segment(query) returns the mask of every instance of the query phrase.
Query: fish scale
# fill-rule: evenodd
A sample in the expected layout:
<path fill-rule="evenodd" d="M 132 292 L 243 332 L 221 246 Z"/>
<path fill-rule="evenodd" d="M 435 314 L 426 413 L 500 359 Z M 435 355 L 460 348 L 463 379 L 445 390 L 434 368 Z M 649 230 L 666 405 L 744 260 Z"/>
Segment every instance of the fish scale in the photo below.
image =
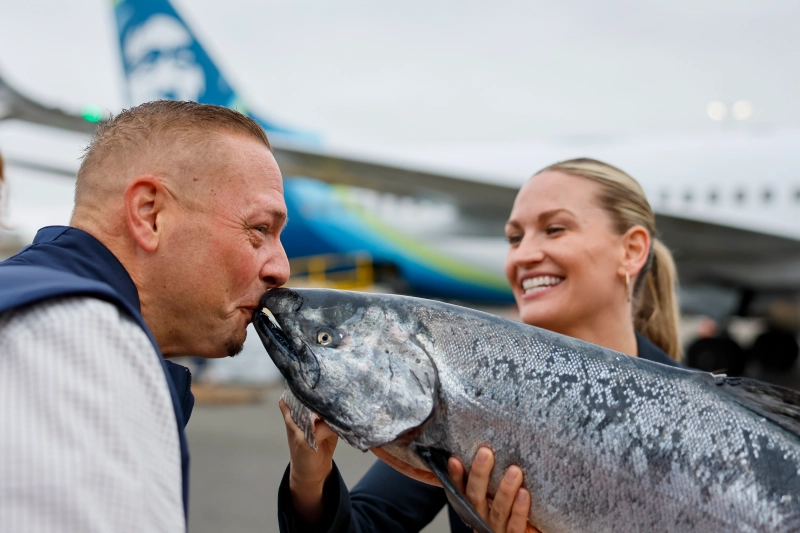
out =
<path fill-rule="evenodd" d="M 266 347 L 301 402 L 321 415 L 335 431 L 360 448 L 380 447 L 415 467 L 428 468 L 415 454 L 415 447 L 444 450 L 469 465 L 481 444 L 495 449 L 495 464 L 489 492 L 495 491 L 507 466 L 520 465 L 532 501 L 530 523 L 547 533 L 590 531 L 800 531 L 800 438 L 797 434 L 800 395 L 756 382 L 727 379 L 641 360 L 555 333 L 455 306 L 400 296 L 352 294 L 340 291 L 301 290 L 269 293 L 264 300 L 289 338 L 308 336 L 318 326 L 330 328 L 343 338 L 340 347 L 312 347 L 321 368 L 320 384 L 310 390 L 301 378 L 302 366 L 287 364 L 283 355 L 265 340 Z M 333 392 L 323 380 L 340 372 L 351 383 L 366 382 L 364 361 L 379 360 L 376 353 L 389 353 L 394 366 L 407 362 L 414 380 L 426 369 L 414 366 L 420 357 L 429 357 L 435 376 L 430 410 L 418 397 L 429 390 L 403 382 L 403 372 L 396 372 L 387 383 L 377 383 L 376 372 L 369 376 L 370 389 L 332 403 L 325 401 Z M 414 440 L 385 441 L 385 431 L 355 417 L 371 402 L 392 420 L 407 420 L 408 427 L 397 427 L 397 436 L 414 429 Z M 790 403 L 771 405 L 770 395 L 791 399 Z"/>

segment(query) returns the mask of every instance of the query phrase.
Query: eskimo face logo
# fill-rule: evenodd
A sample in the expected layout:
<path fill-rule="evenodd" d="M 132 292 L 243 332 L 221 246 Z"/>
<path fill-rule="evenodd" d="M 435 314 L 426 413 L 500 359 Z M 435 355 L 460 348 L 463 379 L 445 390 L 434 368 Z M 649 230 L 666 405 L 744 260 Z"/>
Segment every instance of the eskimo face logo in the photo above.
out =
<path fill-rule="evenodd" d="M 175 18 L 167 15 L 159 14 L 150 17 L 142 24 L 128 32 L 123 49 L 128 68 L 128 80 L 133 104 L 162 99 L 197 101 L 205 89 L 205 81 L 203 69 L 196 61 L 195 55 L 191 50 L 192 37 L 183 25 Z"/>

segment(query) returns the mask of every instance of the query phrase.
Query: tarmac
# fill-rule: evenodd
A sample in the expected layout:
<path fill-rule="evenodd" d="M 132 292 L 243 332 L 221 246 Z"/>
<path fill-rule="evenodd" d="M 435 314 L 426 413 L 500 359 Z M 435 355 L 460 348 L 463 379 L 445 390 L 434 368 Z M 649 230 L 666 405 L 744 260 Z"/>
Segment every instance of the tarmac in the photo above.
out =
<path fill-rule="evenodd" d="M 214 404 L 197 403 L 187 428 L 191 459 L 190 504 L 189 533 L 278 533 L 277 512 L 277 498 L 278 488 L 289 459 L 285 428 L 277 403 L 284 387 L 277 385 L 258 390 L 259 396 L 249 399 L 257 403 L 242 404 L 220 401 L 218 394 L 213 400 Z M 334 458 L 348 486 L 352 487 L 377 459 L 370 453 L 364 454 L 340 440 Z M 423 532 L 428 533 L 445 533 L 450 531 L 446 512 L 440 514 Z"/>

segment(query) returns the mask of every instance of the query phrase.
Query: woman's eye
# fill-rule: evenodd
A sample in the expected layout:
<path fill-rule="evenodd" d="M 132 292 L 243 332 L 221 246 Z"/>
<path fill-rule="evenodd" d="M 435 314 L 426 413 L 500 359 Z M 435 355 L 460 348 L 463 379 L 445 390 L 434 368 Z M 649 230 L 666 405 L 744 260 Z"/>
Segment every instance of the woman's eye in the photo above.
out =
<path fill-rule="evenodd" d="M 507 242 L 511 245 L 515 245 L 520 243 L 522 239 L 522 235 L 507 235 L 506 238 Z"/>
<path fill-rule="evenodd" d="M 548 235 L 552 235 L 557 234 L 564 231 L 566 228 L 562 226 L 558 226 L 552 225 L 547 227 L 546 232 Z"/>

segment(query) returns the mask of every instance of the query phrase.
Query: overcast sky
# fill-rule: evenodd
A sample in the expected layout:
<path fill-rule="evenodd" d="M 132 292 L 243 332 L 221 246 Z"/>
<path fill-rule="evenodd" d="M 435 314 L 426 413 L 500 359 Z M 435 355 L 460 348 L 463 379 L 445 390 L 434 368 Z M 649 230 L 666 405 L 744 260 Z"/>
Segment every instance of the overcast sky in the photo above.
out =
<path fill-rule="evenodd" d="M 751 100 L 755 109 L 750 124 L 800 124 L 800 2 L 789 0 L 667 0 L 647 3 L 640 0 L 485 2 L 413 0 L 390 4 L 370 1 L 172 0 L 232 83 L 251 105 L 269 117 L 348 144 L 421 146 L 506 141 L 585 132 L 699 129 L 721 127 L 707 118 L 706 105 L 716 99 L 729 105 L 740 99 Z M 19 88 L 43 101 L 74 108 L 90 102 L 115 111 L 126 104 L 111 0 L 41 1 L 4 3 L 0 20 L 0 72 Z"/>
<path fill-rule="evenodd" d="M 520 184 L 531 172 L 556 158 L 555 152 L 535 155 L 532 140 L 601 135 L 608 132 L 641 135 L 771 127 L 800 127 L 800 3 L 795 0 L 642 0 L 488 2 L 409 0 L 400 4 L 368 1 L 172 0 L 244 101 L 269 119 L 320 134 L 329 147 L 413 166 L 429 164 L 458 175 L 499 176 Z M 114 112 L 127 105 L 111 0 L 41 1 L 5 2 L 0 11 L 0 73 L 21 91 L 46 103 L 74 110 L 94 103 Z M 11 221 L 28 235 L 44 224 L 67 222 L 71 206 L 71 182 L 16 169 L 11 177 Z M 9 156 L 75 167 L 86 138 L 53 130 L 0 122 L 0 149 Z M 751 101 L 755 110 L 747 122 L 713 122 L 707 115 L 707 105 L 716 99 L 729 106 L 741 98 Z"/>

